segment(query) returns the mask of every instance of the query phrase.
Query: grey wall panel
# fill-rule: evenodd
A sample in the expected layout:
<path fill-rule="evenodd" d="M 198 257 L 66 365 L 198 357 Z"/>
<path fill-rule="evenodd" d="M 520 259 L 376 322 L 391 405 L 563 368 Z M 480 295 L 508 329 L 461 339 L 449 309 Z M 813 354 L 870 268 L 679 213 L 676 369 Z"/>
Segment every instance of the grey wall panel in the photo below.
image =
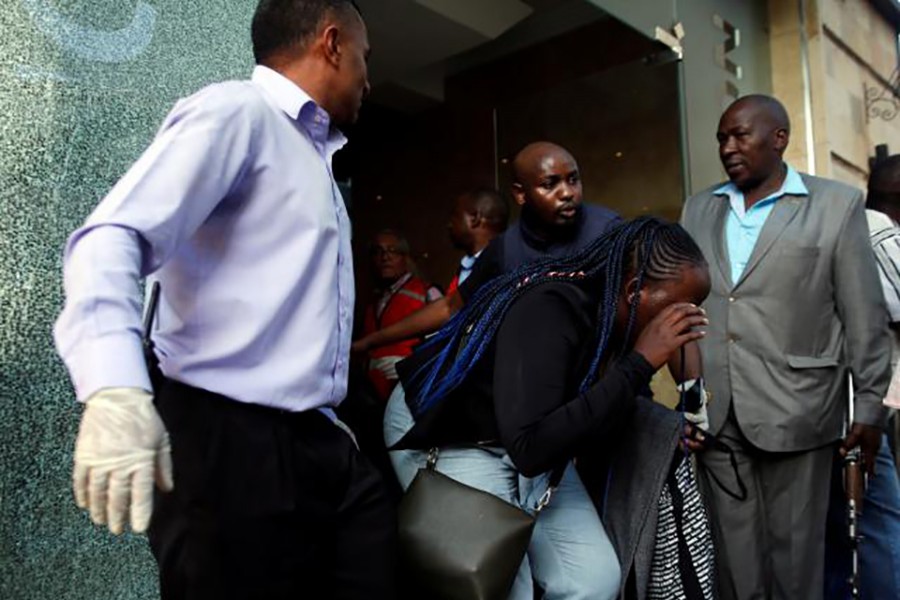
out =
<path fill-rule="evenodd" d="M 682 41 L 684 52 L 684 83 L 687 144 L 691 190 L 695 193 L 725 178 L 718 157 L 715 134 L 719 117 L 726 106 L 738 96 L 754 93 L 771 93 L 771 79 L 767 25 L 767 6 L 765 0 L 678 0 L 678 18 L 683 24 L 686 33 Z M 728 39 L 739 39 L 739 45 L 732 49 Z M 733 73 L 739 69 L 740 79 Z M 729 25 L 737 30 L 732 32 Z"/>
<path fill-rule="evenodd" d="M 102 196 L 146 146 L 174 100 L 210 82 L 248 75 L 252 62 L 248 31 L 255 0 L 13 0 L 0 7 L 0 206 L 0 450 L 0 599 L 144 599 L 158 597 L 155 568 L 144 537 L 128 535 L 117 538 L 94 526 L 73 504 L 70 481 L 71 458 L 79 413 L 66 373 L 53 348 L 51 327 L 61 305 L 61 255 L 66 236 L 81 223 Z"/>

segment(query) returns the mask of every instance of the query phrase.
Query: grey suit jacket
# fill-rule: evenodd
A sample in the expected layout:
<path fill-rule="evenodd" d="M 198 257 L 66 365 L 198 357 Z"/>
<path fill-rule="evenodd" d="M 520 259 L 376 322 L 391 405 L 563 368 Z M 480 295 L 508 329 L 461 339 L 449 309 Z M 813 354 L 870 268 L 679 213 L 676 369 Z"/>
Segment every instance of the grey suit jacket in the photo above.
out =
<path fill-rule="evenodd" d="M 713 395 L 708 409 L 712 434 L 719 432 L 732 405 L 744 435 L 756 446 L 767 451 L 801 451 L 821 446 L 840 438 L 848 397 L 847 370 L 853 375 L 855 394 L 855 422 L 883 426 L 887 414 L 881 403 L 890 378 L 890 343 L 887 314 L 867 229 L 862 194 L 854 187 L 802 174 L 809 196 L 788 195 L 777 201 L 764 226 L 741 278 L 733 283 L 725 236 L 729 199 L 711 193 L 718 185 L 691 197 L 685 204 L 681 223 L 695 239 L 709 262 L 712 290 L 704 306 L 711 322 L 701 346 L 705 378 Z"/>

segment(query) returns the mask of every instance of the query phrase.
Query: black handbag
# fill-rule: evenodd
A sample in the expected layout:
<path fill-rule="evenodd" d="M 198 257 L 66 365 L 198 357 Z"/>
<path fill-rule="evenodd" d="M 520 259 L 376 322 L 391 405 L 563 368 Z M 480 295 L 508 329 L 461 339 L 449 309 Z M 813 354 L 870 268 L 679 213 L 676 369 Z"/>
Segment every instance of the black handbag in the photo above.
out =
<path fill-rule="evenodd" d="M 406 571 L 413 577 L 417 593 L 430 600 L 506 600 L 530 541 L 536 517 L 517 507 L 489 493 L 461 483 L 436 471 L 438 452 L 432 448 L 425 467 L 419 470 L 399 506 L 399 537 L 401 558 Z M 548 489 L 541 498 L 536 509 L 538 513 L 547 505 L 564 472 L 564 466 L 552 471 Z"/>

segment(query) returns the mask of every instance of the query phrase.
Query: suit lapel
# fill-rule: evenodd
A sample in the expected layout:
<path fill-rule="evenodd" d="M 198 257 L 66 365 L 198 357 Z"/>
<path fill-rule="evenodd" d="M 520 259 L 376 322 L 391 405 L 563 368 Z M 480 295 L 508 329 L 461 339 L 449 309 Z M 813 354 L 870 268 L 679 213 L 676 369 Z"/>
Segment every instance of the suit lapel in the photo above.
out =
<path fill-rule="evenodd" d="M 776 201 L 772 211 L 767 218 L 754 247 L 747 265 L 734 287 L 737 288 L 759 264 L 764 256 L 769 252 L 774 243 L 782 234 L 787 226 L 796 215 L 804 198 L 792 195 L 787 195 Z"/>

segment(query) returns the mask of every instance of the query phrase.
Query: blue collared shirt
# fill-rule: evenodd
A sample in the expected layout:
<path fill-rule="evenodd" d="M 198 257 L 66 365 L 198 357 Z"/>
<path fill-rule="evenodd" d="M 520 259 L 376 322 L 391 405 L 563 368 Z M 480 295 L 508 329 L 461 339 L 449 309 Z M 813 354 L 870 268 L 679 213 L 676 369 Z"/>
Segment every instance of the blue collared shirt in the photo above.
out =
<path fill-rule="evenodd" d="M 744 194 L 731 181 L 715 190 L 713 194 L 727 196 L 731 205 L 725 225 L 725 236 L 730 263 L 732 284 L 737 283 L 746 267 L 761 231 L 776 202 L 786 195 L 798 195 L 807 196 L 809 192 L 799 174 L 790 165 L 786 165 L 787 171 L 783 184 L 779 190 L 755 203 L 749 210 L 745 210 Z"/>
<path fill-rule="evenodd" d="M 460 260 L 460 264 L 458 276 L 458 284 L 462 284 L 467 279 L 471 273 L 475 263 L 483 251 L 483 249 L 471 256 L 467 255 L 463 256 Z"/>
<path fill-rule="evenodd" d="M 100 388 L 125 386 L 151 389 L 142 357 L 139 278 L 150 274 L 162 284 L 154 338 L 162 370 L 168 377 L 243 401 L 297 411 L 338 405 L 346 393 L 354 291 L 349 219 L 331 170 L 332 156 L 347 140 L 331 125 L 329 115 L 292 81 L 260 65 L 249 80 L 215 84 L 177 103 L 150 146 L 71 238 L 66 246 L 64 276 L 66 304 L 54 328 L 57 347 L 72 376 L 78 398 L 84 400 Z"/>

